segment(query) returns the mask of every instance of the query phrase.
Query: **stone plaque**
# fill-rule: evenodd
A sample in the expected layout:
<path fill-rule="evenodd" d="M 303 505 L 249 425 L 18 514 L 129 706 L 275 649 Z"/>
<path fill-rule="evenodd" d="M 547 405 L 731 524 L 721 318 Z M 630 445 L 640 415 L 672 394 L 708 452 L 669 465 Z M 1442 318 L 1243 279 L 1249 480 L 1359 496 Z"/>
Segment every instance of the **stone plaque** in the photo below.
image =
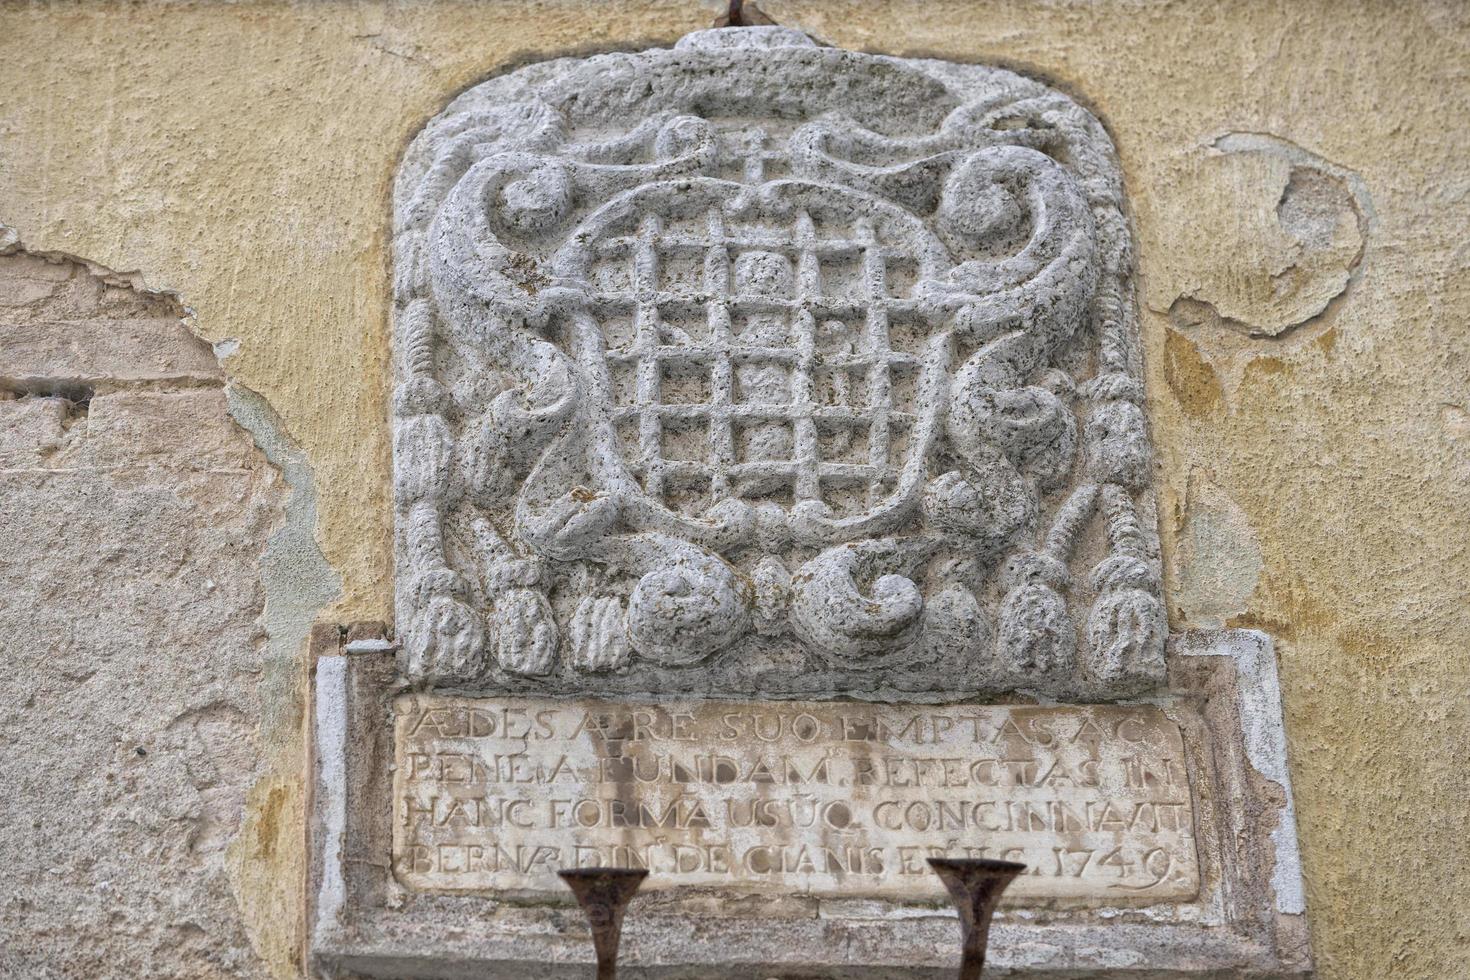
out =
<path fill-rule="evenodd" d="M 407 148 L 395 183 L 392 425 L 395 613 L 391 640 L 322 659 L 318 672 L 315 956 L 336 971 L 367 976 L 579 977 L 558 870 L 580 866 L 648 867 L 648 900 L 625 925 L 628 962 L 678 976 L 950 976 L 955 925 L 926 857 L 993 856 L 1027 864 L 1001 920 L 1003 969 L 1047 977 L 1132 975 L 1145 964 L 1161 976 L 1298 975 L 1300 889 L 1270 650 L 1226 644 L 1197 666 L 1167 634 L 1125 187 L 1107 131 L 1081 104 L 1035 80 L 993 67 L 843 51 L 775 26 L 695 32 L 668 49 L 554 59 L 495 76 L 458 95 Z"/>
<path fill-rule="evenodd" d="M 554 872 L 572 866 L 648 867 L 648 888 L 715 886 L 725 890 L 783 891 L 839 897 L 938 898 L 927 856 L 995 857 L 1025 862 L 1031 871 L 1012 888 L 1016 896 L 1155 902 L 1191 898 L 1199 887 L 1192 808 L 1180 728 L 1157 706 L 877 706 L 857 703 L 623 702 L 529 698 L 472 699 L 409 695 L 395 704 L 394 866 L 400 880 L 414 889 L 456 891 L 562 890 Z"/>

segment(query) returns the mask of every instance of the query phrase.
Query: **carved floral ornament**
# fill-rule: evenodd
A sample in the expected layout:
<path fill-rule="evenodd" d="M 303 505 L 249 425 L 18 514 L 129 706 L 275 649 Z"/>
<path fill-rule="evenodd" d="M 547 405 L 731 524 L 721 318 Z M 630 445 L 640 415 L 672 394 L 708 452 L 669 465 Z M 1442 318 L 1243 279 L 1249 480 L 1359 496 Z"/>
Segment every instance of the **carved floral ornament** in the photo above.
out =
<path fill-rule="evenodd" d="M 1165 637 L 1126 222 L 1112 145 L 1096 119 L 1066 97 L 1012 73 L 977 66 L 887 58 L 822 47 L 794 30 L 768 27 L 699 32 L 664 50 L 540 63 L 472 88 L 431 123 L 410 148 L 397 184 L 394 436 L 398 617 L 402 671 L 416 684 L 507 690 L 915 697 L 1024 690 L 1062 697 L 1119 696 L 1161 683 Z"/>

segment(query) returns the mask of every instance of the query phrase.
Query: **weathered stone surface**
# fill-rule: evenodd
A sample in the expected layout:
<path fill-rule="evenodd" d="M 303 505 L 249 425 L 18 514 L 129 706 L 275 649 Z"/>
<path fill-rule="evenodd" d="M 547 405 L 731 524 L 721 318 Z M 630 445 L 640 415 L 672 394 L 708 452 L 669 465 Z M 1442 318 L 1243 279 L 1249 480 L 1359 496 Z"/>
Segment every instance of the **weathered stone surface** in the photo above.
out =
<path fill-rule="evenodd" d="M 723 893 L 933 901 L 936 893 L 928 856 L 990 857 L 1023 862 L 1031 869 L 1008 892 L 1015 898 L 1090 899 L 1117 905 L 1191 899 L 1199 888 L 1192 805 L 1180 728 L 1157 707 L 880 706 L 825 702 L 620 702 L 515 698 L 475 699 L 406 695 L 395 703 L 394 867 L 399 879 L 414 889 L 482 892 L 562 891 L 554 872 L 567 867 L 612 866 L 648 868 L 647 889 L 716 888 Z"/>
<path fill-rule="evenodd" d="M 0 638 L 8 668 L 0 673 L 0 860 L 6 885 L 0 899 L 0 973 L 8 977 L 264 977 L 266 973 L 246 934 L 229 877 L 230 847 L 243 822 L 247 793 L 261 774 L 262 673 L 268 669 L 258 619 L 263 601 L 257 565 L 284 498 L 280 481 L 248 436 L 226 413 L 225 393 L 217 384 L 178 392 L 159 387 L 158 365 L 200 365 L 200 343 L 188 335 L 172 302 L 104 284 L 76 263 L 45 262 L 23 254 L 0 257 L 0 386 L 18 378 L 91 382 L 115 391 L 83 401 L 29 394 L 0 401 Z M 16 355 L 44 350 L 46 363 L 13 375 L 11 327 L 23 316 L 39 342 Z M 236 844 L 254 850 L 282 846 L 281 826 Z M 195 380 L 218 374 L 211 364 Z"/>
<path fill-rule="evenodd" d="M 1142 274 L 1153 294 L 1144 329 L 1165 541 L 1200 486 L 1213 486 L 1239 509 L 1239 536 L 1262 550 L 1261 583 L 1234 618 L 1278 634 L 1321 977 L 1454 976 L 1461 967 L 1470 909 L 1459 897 L 1470 866 L 1461 828 L 1443 815 L 1470 809 L 1462 749 L 1470 735 L 1464 589 L 1470 558 L 1458 529 L 1470 507 L 1470 415 L 1465 396 L 1466 228 L 1470 181 L 1470 129 L 1453 123 L 1470 111 L 1470 17 L 1460 0 L 1355 5 L 1323 0 L 1271 5 L 1192 0 L 1163 4 L 894 0 L 880 4 L 761 0 L 775 17 L 844 47 L 1011 65 L 1083 95 L 1117 142 L 1128 178 Z M 3 6 L 4 139 L 0 141 L 0 212 L 36 246 L 82 254 L 180 290 L 211 339 L 241 338 L 231 376 L 268 396 L 319 478 L 321 543 L 344 580 L 343 621 L 391 617 L 387 441 L 388 245 L 381 202 L 411 132 L 456 93 L 541 53 L 642 46 L 707 24 L 723 3 L 569 4 L 556 0 L 487 4 L 184 4 L 146 2 Z M 1208 405 L 1164 375 L 1171 301 L 1202 284 L 1215 293 L 1273 271 L 1251 236 L 1201 234 L 1256 206 L 1270 220 L 1280 186 L 1239 184 L 1224 167 L 1201 167 L 1230 128 L 1284 138 L 1359 176 L 1372 195 L 1369 239 L 1359 273 L 1321 316 L 1282 337 L 1251 339 L 1241 388 Z M 275 878 L 241 883 L 244 900 L 274 901 Z M 1177 626 L 1198 623 L 1166 592 Z M 263 793 L 253 812 L 290 816 Z M 1210 322 L 1189 334 L 1203 349 Z M 1386 909 L 1407 927 L 1382 928 Z"/>
<path fill-rule="evenodd" d="M 397 624 L 405 673 L 416 682 L 527 690 L 901 697 L 1023 690 L 1094 699 L 1148 690 L 1163 681 L 1165 640 L 1128 230 L 1114 149 L 1096 118 L 1059 92 L 1000 69 L 880 57 L 821 47 L 797 30 L 765 27 L 691 33 L 670 49 L 549 62 L 475 86 L 429 124 L 407 152 L 396 188 L 394 466 L 397 525 Z"/>
<path fill-rule="evenodd" d="M 394 455 L 398 662 L 403 686 L 480 692 L 478 700 L 416 693 L 398 698 L 393 789 L 382 767 L 383 666 L 319 663 L 316 956 L 383 972 L 414 943 L 454 930 L 455 898 L 517 904 L 533 934 L 561 895 L 556 870 L 609 864 L 650 869 L 649 893 L 684 907 L 720 952 L 697 976 L 726 970 L 739 931 L 721 918 L 821 913 L 850 926 L 855 903 L 877 918 L 934 906 L 928 856 L 1002 856 L 1029 865 L 1014 900 L 1069 908 L 1035 927 L 1038 942 L 1059 944 L 1104 911 L 1195 929 L 1157 973 L 1182 978 L 1229 967 L 1288 977 L 1303 967 L 1299 910 L 1241 872 L 1291 856 L 1280 879 L 1294 884 L 1295 834 L 1276 847 L 1272 822 L 1210 811 L 1207 850 L 1198 851 L 1197 778 L 1243 784 L 1233 692 L 1223 688 L 1212 718 L 1164 687 L 1166 643 L 1129 236 L 1113 147 L 1097 120 L 1062 94 L 1005 71 L 824 49 L 796 30 L 763 28 L 692 33 L 670 49 L 537 64 L 472 88 L 427 126 L 405 155 L 396 190 Z M 433 974 L 519 969 L 514 928 L 474 954 L 426 952 Z M 1076 703 L 1153 693 L 1164 706 L 954 706 L 957 697 L 1018 691 Z M 827 935 L 802 941 L 817 976 L 848 967 L 846 941 Z M 390 877 L 347 869 L 386 847 Z M 1162 941 L 1145 928 L 1121 956 Z M 656 941 L 644 956 L 684 956 Z M 1291 806 L 1260 810 L 1285 825 Z"/>
<path fill-rule="evenodd" d="M 7 257 L 0 274 L 0 386 L 15 391 L 85 393 L 98 384 L 110 387 L 143 381 L 191 384 L 222 381 L 224 375 L 208 345 L 191 335 L 171 301 L 106 282 L 78 263 L 23 254 Z"/>

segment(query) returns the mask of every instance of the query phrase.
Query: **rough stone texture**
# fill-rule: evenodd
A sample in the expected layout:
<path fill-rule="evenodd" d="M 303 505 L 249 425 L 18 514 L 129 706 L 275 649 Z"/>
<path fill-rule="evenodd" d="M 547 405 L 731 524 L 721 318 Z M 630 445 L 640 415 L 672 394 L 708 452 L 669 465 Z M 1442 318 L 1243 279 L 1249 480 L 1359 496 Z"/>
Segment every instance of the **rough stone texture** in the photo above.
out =
<path fill-rule="evenodd" d="M 81 273 L 75 263 L 53 261 L 20 252 L 9 257 L 0 273 L 0 308 L 6 311 L 0 322 L 0 348 L 4 353 L 0 384 L 11 393 L 65 394 L 80 400 L 92 392 L 143 382 L 168 383 L 178 387 L 219 384 L 224 376 L 212 351 L 189 332 L 178 311 L 167 304 L 142 301 L 131 290 L 109 287 L 101 277 Z"/>
<path fill-rule="evenodd" d="M 1405 3 L 1027 2 L 762 0 L 774 18 L 850 48 L 1005 65 L 1083 97 L 1115 138 L 1128 187 L 1145 295 L 1144 339 L 1166 568 L 1195 584 L 1214 581 L 1208 553 L 1181 567 L 1176 542 L 1201 506 L 1229 516 L 1224 537 L 1196 522 L 1194 539 L 1235 540 L 1262 560 L 1232 563 L 1229 617 L 1277 634 L 1317 960 L 1324 978 L 1454 977 L 1465 963 L 1470 911 L 1461 898 L 1470 867 L 1460 816 L 1470 807 L 1461 749 L 1470 736 L 1470 671 L 1464 651 L 1470 559 L 1462 529 L 1470 504 L 1470 408 L 1466 395 L 1470 134 L 1456 122 L 1470 114 L 1470 18 L 1457 0 Z M 319 481 L 321 544 L 344 583 L 337 619 L 386 619 L 391 611 L 388 484 L 388 214 L 392 176 L 408 140 L 456 93 L 520 62 L 591 49 L 640 49 L 709 24 L 715 10 L 680 1 L 610 6 L 558 3 L 9 5 L 0 17 L 5 98 L 0 156 L 0 216 L 36 247 L 77 253 L 180 291 L 210 339 L 239 341 L 228 370 L 275 405 Z M 1270 277 L 1294 247 L 1272 230 L 1289 174 L 1270 161 L 1217 160 L 1250 151 L 1232 132 L 1306 150 L 1325 174 L 1354 174 L 1368 192 L 1364 255 L 1320 315 L 1274 336 L 1247 337 L 1227 370 L 1203 341 L 1240 330 L 1169 316 L 1182 295 L 1209 302 L 1241 323 L 1289 326 L 1337 288 L 1346 248 L 1307 264 L 1326 284 L 1302 283 L 1302 301 L 1256 308 L 1262 294 L 1232 285 Z M 240 877 L 240 899 L 279 909 L 255 925 L 262 942 L 288 929 L 296 912 L 273 874 Z M 292 820 L 290 779 L 253 799 L 250 821 Z M 1223 608 L 1169 602 L 1176 630 Z M 61 931 L 71 906 L 61 902 L 33 914 Z M 273 704 L 265 725 L 292 726 L 293 713 Z M 279 975 L 293 974 L 284 943 L 270 957 Z M 33 742 L 38 767 L 54 748 Z M 185 659 L 209 658 L 202 642 Z"/>
<path fill-rule="evenodd" d="M 0 784 L 0 860 L 7 882 L 0 900 L 0 973 L 21 979 L 61 976 L 254 977 L 268 975 L 242 921 L 228 868 L 246 851 L 289 847 L 290 824 L 266 825 L 239 839 L 248 792 L 267 769 L 257 735 L 267 668 L 258 616 L 264 600 L 257 565 L 284 496 L 280 480 L 246 433 L 228 416 L 221 374 L 209 347 L 187 332 L 177 302 L 107 282 L 76 262 L 18 253 L 0 257 L 0 538 L 0 643 L 9 666 L 0 677 Z"/>
<path fill-rule="evenodd" d="M 1128 230 L 1112 146 L 1096 119 L 1060 93 L 1000 69 L 870 56 L 825 46 L 787 27 L 694 31 L 669 49 L 540 63 L 472 88 L 434 119 L 408 149 L 395 190 L 395 389 L 393 402 L 398 635 L 405 674 L 418 683 L 579 691 L 949 698 L 1015 690 L 1090 700 L 1145 692 L 1163 683 L 1165 635 Z"/>

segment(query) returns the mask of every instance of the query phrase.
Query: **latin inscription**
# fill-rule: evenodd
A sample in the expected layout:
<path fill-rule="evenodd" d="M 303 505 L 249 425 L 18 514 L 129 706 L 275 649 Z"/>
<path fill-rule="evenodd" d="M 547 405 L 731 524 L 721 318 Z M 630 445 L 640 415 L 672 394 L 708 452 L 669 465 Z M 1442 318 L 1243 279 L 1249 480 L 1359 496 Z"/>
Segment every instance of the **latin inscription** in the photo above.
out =
<path fill-rule="evenodd" d="M 394 865 L 399 879 L 411 888 L 440 891 L 561 890 L 554 872 L 567 867 L 614 865 L 651 870 L 646 887 L 696 886 L 854 897 L 932 898 L 937 892 L 925 859 L 932 856 L 994 857 L 1025 862 L 1030 870 L 1012 889 L 1022 896 L 1160 901 L 1192 897 L 1199 887 L 1192 812 L 1180 729 L 1153 706 L 897 706 L 825 703 L 666 702 L 642 704 L 529 698 L 473 699 L 406 694 L 395 703 Z"/>

